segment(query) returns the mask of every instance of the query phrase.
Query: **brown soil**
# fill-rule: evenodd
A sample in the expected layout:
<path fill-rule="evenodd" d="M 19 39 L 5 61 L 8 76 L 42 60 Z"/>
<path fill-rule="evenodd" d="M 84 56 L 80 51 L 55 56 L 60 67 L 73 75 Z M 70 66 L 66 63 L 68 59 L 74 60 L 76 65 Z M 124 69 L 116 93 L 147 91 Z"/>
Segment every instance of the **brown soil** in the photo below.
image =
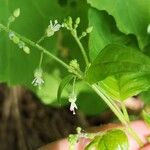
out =
<path fill-rule="evenodd" d="M 86 127 L 87 123 L 84 118 L 81 114 L 77 113 L 77 115 L 72 115 L 67 107 L 65 108 L 56 108 L 45 106 L 41 104 L 38 98 L 32 93 L 20 87 L 9 88 L 3 83 L 0 87 L 0 150 L 34 150 L 43 145 L 58 139 L 68 136 L 69 133 L 74 133 L 77 126 Z"/>

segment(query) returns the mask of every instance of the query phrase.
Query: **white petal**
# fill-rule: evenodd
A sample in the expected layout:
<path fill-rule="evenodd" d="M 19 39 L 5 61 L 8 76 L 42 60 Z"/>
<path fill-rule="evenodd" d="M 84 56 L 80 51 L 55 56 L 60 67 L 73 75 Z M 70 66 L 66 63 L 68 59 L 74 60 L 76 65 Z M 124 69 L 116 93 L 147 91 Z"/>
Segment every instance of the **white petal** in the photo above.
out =
<path fill-rule="evenodd" d="M 73 111 L 74 109 L 73 103 L 71 103 L 70 107 L 70 111 Z"/>
<path fill-rule="evenodd" d="M 52 20 L 50 20 L 50 28 L 53 27 Z"/>
<path fill-rule="evenodd" d="M 74 116 L 76 114 L 74 110 L 73 113 Z"/>
<path fill-rule="evenodd" d="M 79 108 L 77 106 L 75 102 L 74 104 L 74 108 L 77 109 Z"/>
<path fill-rule="evenodd" d="M 55 30 L 55 32 L 59 30 L 61 27 L 61 25 L 60 24 L 56 24 L 53 29 L 54 32 Z"/>
<path fill-rule="evenodd" d="M 54 21 L 55 25 L 59 22 L 57 20 Z"/>
<path fill-rule="evenodd" d="M 62 24 L 61 26 L 63 29 L 64 25 L 64 24 Z"/>
<path fill-rule="evenodd" d="M 36 81 L 36 78 L 34 78 L 34 81 L 33 79 L 32 83 L 33 85 Z"/>

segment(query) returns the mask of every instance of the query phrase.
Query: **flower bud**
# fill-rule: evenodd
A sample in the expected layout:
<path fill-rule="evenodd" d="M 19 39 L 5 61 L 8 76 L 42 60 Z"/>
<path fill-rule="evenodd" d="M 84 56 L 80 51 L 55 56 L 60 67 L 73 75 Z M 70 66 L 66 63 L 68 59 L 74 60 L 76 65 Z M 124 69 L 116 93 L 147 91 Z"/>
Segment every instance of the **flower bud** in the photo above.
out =
<path fill-rule="evenodd" d="M 24 45 L 23 50 L 26 54 L 30 54 L 30 48 L 26 46 L 25 47 Z"/>
<path fill-rule="evenodd" d="M 82 33 L 82 37 L 84 37 L 88 34 L 85 32 L 84 32 Z"/>
<path fill-rule="evenodd" d="M 75 22 L 77 25 L 80 23 L 80 17 L 78 17 Z"/>
<path fill-rule="evenodd" d="M 25 43 L 21 41 L 18 43 L 19 48 L 22 49 L 25 47 Z"/>
<path fill-rule="evenodd" d="M 68 20 L 68 22 L 71 27 L 72 25 L 72 19 L 69 15 Z"/>
<path fill-rule="evenodd" d="M 20 12 L 20 8 L 17 8 L 15 11 L 14 9 L 13 16 L 17 18 L 18 16 L 19 18 Z"/>
<path fill-rule="evenodd" d="M 150 34 L 150 23 L 147 28 L 147 33 Z"/>
<path fill-rule="evenodd" d="M 13 38 L 12 39 L 12 40 L 15 44 L 19 44 L 20 41 L 19 36 L 18 38 L 15 34 Z"/>
<path fill-rule="evenodd" d="M 87 34 L 88 33 L 91 33 L 93 29 L 93 26 L 89 27 L 86 29 Z"/>

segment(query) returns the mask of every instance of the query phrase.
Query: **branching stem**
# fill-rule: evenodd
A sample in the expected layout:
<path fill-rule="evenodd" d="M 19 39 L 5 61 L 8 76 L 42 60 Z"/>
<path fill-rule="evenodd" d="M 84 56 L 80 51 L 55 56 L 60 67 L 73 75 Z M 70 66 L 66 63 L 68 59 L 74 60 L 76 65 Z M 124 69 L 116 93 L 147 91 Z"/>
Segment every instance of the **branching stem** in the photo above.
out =
<path fill-rule="evenodd" d="M 10 32 L 12 32 L 26 43 L 36 48 L 41 51 L 48 56 L 53 59 L 66 68 L 69 69 L 69 65 L 68 65 L 57 57 L 44 48 L 38 44 L 23 36 L 13 31 L 2 24 L 0 24 L 0 28 L 5 31 L 9 33 Z"/>
<path fill-rule="evenodd" d="M 140 146 L 144 145 L 143 144 L 143 143 L 140 138 L 139 138 L 135 132 L 130 126 L 128 120 L 128 118 L 126 110 L 123 106 L 123 109 L 122 107 L 124 114 L 122 113 L 114 101 L 101 89 L 99 87 L 97 84 L 91 85 L 90 86 L 88 82 L 87 84 L 104 100 L 104 101 L 110 108 L 118 118 L 121 122 L 126 128 L 130 134 L 131 134 Z M 42 51 L 43 54 L 41 55 L 45 54 L 56 61 L 68 70 L 70 67 L 70 66 L 51 53 L 46 49 L 41 46 L 37 43 L 36 43 L 25 37 L 13 31 L 7 27 L 2 24 L 0 24 L 0 29 L 1 29 L 9 33 L 10 32 L 12 32 L 17 36 L 23 41 L 28 44 L 36 48 L 41 51 Z M 72 33 L 73 36 L 75 40 L 80 48 L 86 63 L 86 67 L 90 66 L 89 65 L 89 61 L 84 48 L 77 35 Z M 76 71 L 73 73 L 77 75 L 76 76 L 83 79 L 83 75 L 77 71 Z M 43 56 L 41 56 L 41 58 L 40 62 L 43 62 L 41 61 Z M 40 64 L 41 66 L 41 63 Z"/>
<path fill-rule="evenodd" d="M 89 62 L 88 57 L 84 48 L 77 35 L 73 32 L 74 33 L 71 33 L 78 45 L 81 51 L 85 61 L 87 67 L 88 65 L 89 67 Z"/>

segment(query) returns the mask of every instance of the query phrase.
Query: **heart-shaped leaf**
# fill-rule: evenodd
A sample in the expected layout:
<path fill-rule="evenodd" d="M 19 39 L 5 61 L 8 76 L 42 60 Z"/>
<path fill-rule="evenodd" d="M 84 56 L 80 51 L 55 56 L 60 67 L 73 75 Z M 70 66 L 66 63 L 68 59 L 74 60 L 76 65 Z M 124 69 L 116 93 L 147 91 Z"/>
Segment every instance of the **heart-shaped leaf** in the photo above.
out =
<path fill-rule="evenodd" d="M 144 1 L 146 0 L 141 1 L 141 0 L 102 0 L 88 0 L 88 3 L 92 5 L 91 6 L 96 8 L 99 10 L 105 10 L 108 14 L 113 16 L 116 22 L 116 24 L 119 30 L 124 33 L 127 34 L 132 34 L 136 35 L 140 48 L 142 48 L 147 45 L 148 41 L 147 27 L 150 21 L 150 0 Z"/>
<path fill-rule="evenodd" d="M 149 89 L 150 87 L 150 76 L 149 74 L 139 73 L 134 73 L 132 74 L 128 74 L 118 75 L 107 77 L 107 78 L 103 80 L 98 83 L 100 87 L 104 90 L 106 94 L 110 96 L 112 99 L 117 100 L 124 100 L 128 98 L 129 97 L 134 96 L 140 93 Z"/>

